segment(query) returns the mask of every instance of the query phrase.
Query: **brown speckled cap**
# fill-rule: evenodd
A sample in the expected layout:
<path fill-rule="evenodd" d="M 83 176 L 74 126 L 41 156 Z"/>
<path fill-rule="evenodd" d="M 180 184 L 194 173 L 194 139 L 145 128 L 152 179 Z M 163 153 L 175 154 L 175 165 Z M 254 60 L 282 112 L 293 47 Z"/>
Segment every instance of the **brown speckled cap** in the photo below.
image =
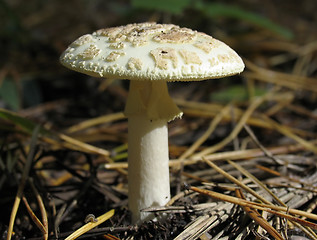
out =
<path fill-rule="evenodd" d="M 233 75 L 242 72 L 244 68 L 244 63 L 237 53 L 221 41 L 217 40 L 210 36 L 187 28 L 182 28 L 172 24 L 158 24 L 150 22 L 145 23 L 131 24 L 123 26 L 104 29 L 100 29 L 92 34 L 87 34 L 77 39 L 65 50 L 60 59 L 61 63 L 68 68 L 93 76 L 135 80 L 190 81 L 201 80 L 213 78 L 218 78 Z"/>

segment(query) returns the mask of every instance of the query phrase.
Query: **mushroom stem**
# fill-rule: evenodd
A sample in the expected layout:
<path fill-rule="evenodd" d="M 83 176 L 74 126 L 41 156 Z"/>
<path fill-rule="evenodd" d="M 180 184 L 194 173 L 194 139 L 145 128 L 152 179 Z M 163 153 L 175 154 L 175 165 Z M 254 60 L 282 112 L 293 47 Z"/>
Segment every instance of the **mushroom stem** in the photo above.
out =
<path fill-rule="evenodd" d="M 157 206 L 163 206 L 169 201 L 170 197 L 169 167 L 168 164 L 169 159 L 168 152 L 168 137 L 167 120 L 150 120 L 144 115 L 135 116 L 129 117 L 128 124 L 129 131 L 128 144 L 128 159 L 129 167 L 128 172 L 129 194 L 129 208 L 132 213 L 132 221 L 135 223 L 142 221 L 148 220 L 153 217 L 149 213 L 141 212 L 142 209 Z"/>
<path fill-rule="evenodd" d="M 128 118 L 128 159 L 129 167 L 128 172 L 129 194 L 129 208 L 132 213 L 132 221 L 136 223 L 148 220 L 153 217 L 150 213 L 141 212 L 142 209 L 150 207 L 166 205 L 170 198 L 170 192 L 169 169 L 168 163 L 169 159 L 168 142 L 168 133 L 167 122 L 177 117 L 180 117 L 182 113 L 170 97 L 168 93 L 166 82 L 162 81 L 153 82 L 139 81 L 131 81 L 129 93 L 125 110 L 125 114 Z"/>

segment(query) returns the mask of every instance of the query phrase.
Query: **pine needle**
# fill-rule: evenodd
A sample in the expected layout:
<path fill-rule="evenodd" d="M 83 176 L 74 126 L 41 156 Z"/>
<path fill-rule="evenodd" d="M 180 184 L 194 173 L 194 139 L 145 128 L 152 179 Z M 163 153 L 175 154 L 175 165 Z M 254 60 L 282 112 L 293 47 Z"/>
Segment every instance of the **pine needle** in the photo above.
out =
<path fill-rule="evenodd" d="M 24 188 L 29 175 L 30 169 L 33 161 L 33 157 L 35 152 L 36 142 L 37 144 L 38 135 L 40 130 L 40 126 L 38 125 L 34 128 L 31 140 L 30 148 L 25 164 L 20 184 L 19 185 L 14 203 L 11 213 L 9 225 L 8 227 L 7 240 L 10 240 L 12 236 L 13 232 L 13 228 L 15 220 L 16 215 L 20 204 L 21 199 L 23 195 Z"/>
<path fill-rule="evenodd" d="M 85 233 L 101 224 L 112 217 L 113 216 L 115 212 L 113 208 L 112 210 L 109 211 L 95 219 L 90 222 L 86 223 L 85 225 L 78 229 L 66 238 L 65 240 L 72 240 L 77 238 Z"/>

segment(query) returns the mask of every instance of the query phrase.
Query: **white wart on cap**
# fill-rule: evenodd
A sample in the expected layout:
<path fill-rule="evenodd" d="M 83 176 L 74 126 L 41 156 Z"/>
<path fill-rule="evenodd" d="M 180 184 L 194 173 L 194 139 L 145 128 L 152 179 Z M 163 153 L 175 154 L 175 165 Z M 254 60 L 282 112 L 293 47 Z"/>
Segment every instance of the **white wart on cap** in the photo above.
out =
<path fill-rule="evenodd" d="M 242 72 L 244 68 L 243 62 L 236 52 L 222 42 L 208 35 L 186 28 L 182 28 L 172 24 L 141 23 L 137 24 L 129 24 L 125 26 L 101 29 L 93 33 L 82 36 L 73 42 L 62 55 L 60 59 L 62 64 L 67 67 L 92 76 L 137 80 L 190 81 L 218 78 L 233 75 Z"/>

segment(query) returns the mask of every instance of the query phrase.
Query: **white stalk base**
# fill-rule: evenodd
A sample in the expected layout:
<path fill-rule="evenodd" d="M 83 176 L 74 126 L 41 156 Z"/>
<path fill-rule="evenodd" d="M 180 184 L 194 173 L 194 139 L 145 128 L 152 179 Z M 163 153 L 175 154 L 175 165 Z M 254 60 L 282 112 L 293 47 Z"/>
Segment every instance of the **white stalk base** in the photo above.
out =
<path fill-rule="evenodd" d="M 144 113 L 143 115 L 129 116 L 128 123 L 129 136 L 128 137 L 128 161 L 129 167 L 128 172 L 129 208 L 132 213 L 132 221 L 136 223 L 148 220 L 153 217 L 151 214 L 145 212 L 141 212 L 142 209 L 150 207 L 165 205 L 170 199 L 169 164 L 167 120 L 150 120 Z"/>

